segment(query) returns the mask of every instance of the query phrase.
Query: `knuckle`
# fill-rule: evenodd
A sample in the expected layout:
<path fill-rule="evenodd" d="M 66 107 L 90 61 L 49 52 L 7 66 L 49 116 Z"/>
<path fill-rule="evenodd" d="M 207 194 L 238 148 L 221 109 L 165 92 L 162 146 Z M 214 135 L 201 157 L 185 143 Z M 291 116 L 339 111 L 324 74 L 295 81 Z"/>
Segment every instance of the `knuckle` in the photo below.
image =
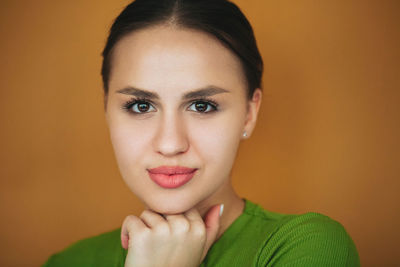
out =
<path fill-rule="evenodd" d="M 150 229 L 146 228 L 144 228 L 139 231 L 134 233 L 130 233 L 130 238 L 131 240 L 135 240 L 137 242 L 141 242 L 146 241 L 150 233 Z"/>
<path fill-rule="evenodd" d="M 192 232 L 194 236 L 198 237 L 202 237 L 206 235 L 206 230 L 205 226 L 201 223 L 197 222 L 194 222 L 192 225 Z"/>
<path fill-rule="evenodd" d="M 137 216 L 132 215 L 128 215 L 126 218 L 126 220 L 131 221 L 138 219 L 137 218 Z"/>
<path fill-rule="evenodd" d="M 123 225 L 123 227 L 130 229 L 131 227 L 138 219 L 136 216 L 132 215 L 128 215 L 124 220 Z"/>
<path fill-rule="evenodd" d="M 140 214 L 140 218 L 142 218 L 148 216 L 151 212 L 149 210 L 145 210 L 141 212 L 143 213 Z"/>
<path fill-rule="evenodd" d="M 153 230 L 154 230 L 155 233 L 159 235 L 168 235 L 170 232 L 170 228 L 167 223 L 160 223 L 156 225 Z"/>
<path fill-rule="evenodd" d="M 190 224 L 186 219 L 182 218 L 177 218 L 173 223 L 173 231 L 176 233 L 185 233 L 189 232 L 190 226 Z"/>
<path fill-rule="evenodd" d="M 144 225 L 143 224 L 140 218 L 136 216 L 132 215 L 130 215 L 125 218 L 121 231 L 125 232 L 125 231 L 129 234 L 130 238 L 135 235 L 139 235 L 146 232 L 147 228 L 142 226 Z"/>

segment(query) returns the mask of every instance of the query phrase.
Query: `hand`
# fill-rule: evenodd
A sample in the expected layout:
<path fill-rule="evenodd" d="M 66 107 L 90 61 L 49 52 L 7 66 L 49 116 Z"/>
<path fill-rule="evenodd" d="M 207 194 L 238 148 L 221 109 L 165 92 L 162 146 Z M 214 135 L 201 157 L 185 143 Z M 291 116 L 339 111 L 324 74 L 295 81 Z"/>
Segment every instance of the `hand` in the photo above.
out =
<path fill-rule="evenodd" d="M 121 231 L 121 242 L 123 248 L 128 249 L 128 253 L 125 262 L 125 267 L 175 266 L 188 267 L 200 265 L 217 236 L 220 223 L 220 205 L 215 205 L 207 212 L 204 222 L 198 211 L 194 208 L 182 214 L 164 216 L 149 210 L 143 211 L 140 217 L 130 215 L 126 217 L 123 223 Z"/>

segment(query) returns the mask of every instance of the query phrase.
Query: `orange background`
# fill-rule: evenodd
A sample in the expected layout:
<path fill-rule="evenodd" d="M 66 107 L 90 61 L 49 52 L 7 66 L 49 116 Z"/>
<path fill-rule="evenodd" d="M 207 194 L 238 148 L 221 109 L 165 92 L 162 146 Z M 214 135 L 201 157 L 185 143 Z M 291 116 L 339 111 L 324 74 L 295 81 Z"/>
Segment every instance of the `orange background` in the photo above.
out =
<path fill-rule="evenodd" d="M 234 183 L 240 195 L 259 203 L 266 209 L 284 213 L 321 212 L 341 222 L 355 241 L 363 266 L 392 266 L 398 263 L 399 217 L 400 126 L 399 112 L 400 96 L 400 2 L 396 0 L 370 1 L 302 1 L 236 0 L 252 23 L 266 67 L 264 78 L 264 100 L 255 134 L 242 144 L 233 174 Z M 140 213 L 142 206 L 123 183 L 115 161 L 104 118 L 100 72 L 101 53 L 111 21 L 129 1 L 82 1 L 9 1 L 2 1 L 0 12 L 1 53 L 0 80 L 0 178 L 0 239 L 0 266 L 39 266 L 52 254 L 80 239 L 119 227 L 126 215 Z"/>

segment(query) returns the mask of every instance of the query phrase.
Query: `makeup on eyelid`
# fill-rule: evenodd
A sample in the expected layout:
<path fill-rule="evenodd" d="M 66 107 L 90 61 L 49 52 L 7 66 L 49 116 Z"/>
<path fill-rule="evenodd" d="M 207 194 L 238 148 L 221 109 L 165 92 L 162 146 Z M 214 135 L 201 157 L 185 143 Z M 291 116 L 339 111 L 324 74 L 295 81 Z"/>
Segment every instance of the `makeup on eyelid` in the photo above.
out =
<path fill-rule="evenodd" d="M 142 104 L 146 104 L 150 107 L 153 107 L 154 111 L 155 110 L 154 105 L 151 100 L 144 98 L 132 98 L 132 99 L 128 101 L 123 104 L 122 109 L 131 114 L 136 115 L 145 114 L 150 112 L 152 111 L 143 111 L 145 112 L 132 111 L 132 107 L 136 105 Z M 206 108 L 206 111 L 197 111 L 198 113 L 202 114 L 206 114 L 213 113 L 219 111 L 219 104 L 212 100 L 204 97 L 201 98 L 192 100 L 191 99 L 189 107 L 196 104 L 205 104 Z M 211 107 L 211 110 L 208 110 L 208 107 Z M 196 110 L 190 110 L 195 112 L 196 112 Z"/>

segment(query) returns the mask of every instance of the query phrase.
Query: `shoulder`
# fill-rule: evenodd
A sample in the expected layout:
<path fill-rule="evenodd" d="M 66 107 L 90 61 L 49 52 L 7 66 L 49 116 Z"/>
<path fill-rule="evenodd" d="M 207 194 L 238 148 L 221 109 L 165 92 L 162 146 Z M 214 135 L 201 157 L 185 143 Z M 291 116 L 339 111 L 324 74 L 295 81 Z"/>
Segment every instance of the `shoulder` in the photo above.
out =
<path fill-rule="evenodd" d="M 354 242 L 348 234 L 343 225 L 327 216 L 316 212 L 309 212 L 298 215 L 286 215 L 281 217 L 274 231 L 268 238 L 265 243 L 259 258 L 263 266 L 269 264 L 277 266 L 359 266 L 359 257 Z"/>
<path fill-rule="evenodd" d="M 77 241 L 58 253 L 52 255 L 42 267 L 80 266 L 117 266 L 123 255 L 124 251 L 120 243 L 120 228 L 84 239 Z"/>

